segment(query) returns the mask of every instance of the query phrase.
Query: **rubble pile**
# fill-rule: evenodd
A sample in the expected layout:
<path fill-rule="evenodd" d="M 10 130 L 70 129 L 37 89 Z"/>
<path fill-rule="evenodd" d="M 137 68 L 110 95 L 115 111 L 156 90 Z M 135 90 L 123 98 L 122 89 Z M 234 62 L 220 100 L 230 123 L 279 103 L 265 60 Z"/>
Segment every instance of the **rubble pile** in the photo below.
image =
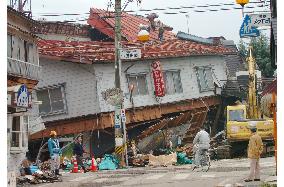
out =
<path fill-rule="evenodd" d="M 49 159 L 48 161 L 46 161 L 40 164 L 40 166 L 39 166 L 41 171 L 47 171 L 51 169 L 50 163 Z"/>
<path fill-rule="evenodd" d="M 45 171 L 45 172 L 40 171 L 38 170 L 32 175 L 28 175 L 17 177 L 17 184 L 20 185 L 37 184 L 43 183 L 47 183 L 62 182 L 62 179 L 59 177 L 50 172 Z"/>
<path fill-rule="evenodd" d="M 133 157 L 129 159 L 129 164 L 130 162 L 133 166 L 140 167 L 144 167 L 149 164 L 149 155 L 136 154 L 138 155 L 135 157 Z"/>

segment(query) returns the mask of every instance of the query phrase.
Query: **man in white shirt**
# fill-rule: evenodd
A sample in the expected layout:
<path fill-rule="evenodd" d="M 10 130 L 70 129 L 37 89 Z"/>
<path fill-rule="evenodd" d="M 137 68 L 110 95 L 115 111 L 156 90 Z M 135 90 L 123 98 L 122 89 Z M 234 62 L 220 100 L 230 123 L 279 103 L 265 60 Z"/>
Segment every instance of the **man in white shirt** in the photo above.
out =
<path fill-rule="evenodd" d="M 203 152 L 209 149 L 210 145 L 210 137 L 208 133 L 202 128 L 201 127 L 199 131 L 196 135 L 193 141 L 194 148 L 195 154 L 194 158 L 195 164 L 196 167 L 200 166 L 200 162 L 201 156 Z"/>

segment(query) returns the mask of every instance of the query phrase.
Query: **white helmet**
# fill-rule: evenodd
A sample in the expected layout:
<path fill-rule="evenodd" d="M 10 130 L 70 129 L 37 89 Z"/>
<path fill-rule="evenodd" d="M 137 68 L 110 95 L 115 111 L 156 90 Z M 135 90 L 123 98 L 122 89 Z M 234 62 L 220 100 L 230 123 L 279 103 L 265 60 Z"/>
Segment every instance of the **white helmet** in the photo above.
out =
<path fill-rule="evenodd" d="M 257 122 L 255 121 L 250 121 L 248 127 L 250 129 L 256 129 L 256 126 Z"/>

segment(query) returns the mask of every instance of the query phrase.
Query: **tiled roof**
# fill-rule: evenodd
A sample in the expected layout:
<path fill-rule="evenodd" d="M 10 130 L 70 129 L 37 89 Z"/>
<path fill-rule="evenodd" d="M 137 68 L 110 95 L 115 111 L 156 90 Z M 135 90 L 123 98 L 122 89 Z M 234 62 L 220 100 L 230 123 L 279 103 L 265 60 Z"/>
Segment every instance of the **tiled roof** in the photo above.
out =
<path fill-rule="evenodd" d="M 89 29 L 92 28 L 88 25 L 76 24 L 72 23 L 68 23 L 56 21 L 57 22 L 45 21 L 39 21 L 40 25 L 38 27 L 32 28 L 33 33 L 38 34 L 59 34 L 80 36 L 89 36 Z"/>
<path fill-rule="evenodd" d="M 87 23 L 100 31 L 105 34 L 114 39 L 114 28 L 115 24 L 114 13 L 108 12 L 104 10 L 94 8 L 90 8 L 90 15 L 88 20 Z M 150 25 L 150 23 L 148 19 L 144 17 L 140 16 L 133 15 L 123 12 L 121 17 L 122 33 L 122 37 L 126 39 L 128 41 L 136 41 L 139 30 L 139 26 L 140 24 L 145 25 Z M 168 27 L 169 26 L 164 25 L 165 29 L 164 35 L 163 35 L 165 40 L 171 39 L 175 39 L 175 34 L 171 32 L 172 28 Z M 156 29 L 155 31 L 151 31 L 150 34 L 150 40 L 158 40 L 158 30 Z"/>
<path fill-rule="evenodd" d="M 81 63 L 87 63 L 87 64 L 99 62 L 114 62 L 114 42 L 83 41 L 82 42 L 74 41 L 67 41 L 45 40 L 40 40 L 38 43 L 40 56 L 43 57 L 51 58 L 64 61 L 69 61 Z M 206 45 L 190 41 L 184 41 L 176 39 L 171 40 L 162 41 L 154 41 L 143 44 L 144 43 L 132 42 L 122 42 L 122 46 L 125 48 L 137 48 L 141 49 L 142 55 L 141 59 L 153 59 L 190 56 L 205 55 L 217 55 L 230 54 L 235 53 L 235 51 L 221 46 Z"/>

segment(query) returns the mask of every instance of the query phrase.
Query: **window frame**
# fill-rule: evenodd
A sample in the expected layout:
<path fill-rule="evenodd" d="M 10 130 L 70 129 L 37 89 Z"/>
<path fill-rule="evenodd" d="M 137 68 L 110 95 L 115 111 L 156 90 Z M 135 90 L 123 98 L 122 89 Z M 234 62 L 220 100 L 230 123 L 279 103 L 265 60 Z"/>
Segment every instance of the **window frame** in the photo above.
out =
<path fill-rule="evenodd" d="M 10 136 L 10 151 L 13 153 L 17 153 L 24 152 L 28 150 L 28 134 L 29 116 L 27 115 L 23 115 L 21 116 L 12 116 Z M 14 118 L 16 118 L 19 117 L 20 119 L 20 126 L 19 131 L 13 131 L 13 122 Z M 19 133 L 19 146 L 12 146 L 13 144 L 12 137 L 13 139 L 13 133 Z M 27 121 L 25 122 L 24 118 L 27 117 Z M 25 146 L 23 146 L 23 142 L 25 142 Z"/>
<path fill-rule="evenodd" d="M 65 89 L 66 85 L 64 82 L 63 84 L 61 84 L 45 87 L 36 89 L 36 93 L 37 95 L 39 91 L 47 91 L 48 95 L 49 107 L 50 105 L 51 110 L 48 112 L 47 113 L 43 112 L 40 111 L 40 106 L 39 109 L 38 107 L 39 115 L 43 117 L 54 115 L 63 114 L 67 114 L 68 110 L 67 109 L 67 105 Z M 52 106 L 50 94 L 50 90 L 56 89 L 60 88 L 61 92 L 61 96 L 63 104 L 64 109 L 62 110 L 53 111 L 52 108 Z M 38 99 L 38 94 L 37 97 Z"/>
<path fill-rule="evenodd" d="M 167 95 L 182 94 L 183 92 L 183 87 L 181 77 L 181 70 L 165 70 L 161 73 L 163 73 L 163 77 L 165 86 L 165 94 Z M 181 92 L 177 92 L 177 85 L 175 83 L 173 78 L 174 87 L 174 91 L 173 93 L 169 93 L 167 87 L 168 83 L 167 82 L 168 78 L 167 80 L 167 73 L 178 73 L 179 80 L 180 82 Z"/>
<path fill-rule="evenodd" d="M 214 91 L 214 80 L 213 73 L 214 75 L 213 68 L 210 66 L 196 66 L 195 68 L 197 79 L 198 84 L 200 93 L 204 92 L 213 91 Z M 207 74 L 205 74 L 203 73 L 203 78 L 205 82 L 206 86 L 206 88 L 202 88 L 201 83 L 199 72 L 200 70 L 207 71 L 205 70 L 210 70 L 211 74 L 212 82 L 212 87 L 209 87 L 208 83 L 208 79 Z"/>
<path fill-rule="evenodd" d="M 136 79 L 137 90 L 137 94 L 133 94 L 132 96 L 134 97 L 139 96 L 145 96 L 149 94 L 148 84 L 146 83 L 148 83 L 147 78 L 147 73 L 141 72 L 143 73 L 135 73 L 137 74 L 132 73 L 126 74 L 128 89 L 130 93 L 129 87 L 130 89 L 130 83 L 129 78 L 131 77 L 135 77 Z M 140 92 L 139 85 L 137 77 L 139 77 L 140 76 L 144 76 L 145 78 L 145 86 L 146 92 L 145 94 L 141 94 Z"/>

